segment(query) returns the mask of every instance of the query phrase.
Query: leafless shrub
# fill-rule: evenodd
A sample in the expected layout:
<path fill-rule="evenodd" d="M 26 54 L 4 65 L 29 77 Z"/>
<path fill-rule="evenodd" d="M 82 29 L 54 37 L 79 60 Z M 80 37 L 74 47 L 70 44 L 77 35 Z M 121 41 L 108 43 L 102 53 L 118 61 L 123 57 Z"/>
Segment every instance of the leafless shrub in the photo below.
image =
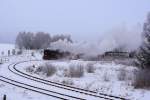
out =
<path fill-rule="evenodd" d="M 32 66 L 30 66 L 26 68 L 26 72 L 32 73 L 33 71 L 34 73 L 34 65 Z"/>
<path fill-rule="evenodd" d="M 139 71 L 135 72 L 135 79 L 133 84 L 135 88 L 143 88 L 150 87 L 150 70 L 148 69 L 143 69 L 141 70 L 137 70 Z"/>
<path fill-rule="evenodd" d="M 42 32 L 38 32 L 35 34 L 32 32 L 19 32 L 18 36 L 17 34 L 16 42 L 16 46 L 20 49 L 25 49 L 23 48 L 28 49 L 40 49 L 47 48 L 49 45 L 51 38 L 49 34 L 47 33 Z"/>
<path fill-rule="evenodd" d="M 127 76 L 126 70 L 123 68 L 122 67 L 119 71 L 118 76 L 118 80 L 120 81 L 124 81 L 126 78 L 126 74 Z"/>
<path fill-rule="evenodd" d="M 86 71 L 89 73 L 94 73 L 95 72 L 95 68 L 93 64 L 92 63 L 88 63 L 86 67 Z"/>
<path fill-rule="evenodd" d="M 84 67 L 83 66 L 79 64 L 77 65 L 71 64 L 69 67 L 68 71 L 65 72 L 67 72 L 66 76 L 69 77 L 77 77 L 78 78 L 83 76 L 84 74 Z"/>
<path fill-rule="evenodd" d="M 67 69 L 63 69 L 63 73 L 64 77 L 69 77 L 69 70 Z"/>
<path fill-rule="evenodd" d="M 45 74 L 47 75 L 45 76 L 51 76 L 56 73 L 57 69 L 56 70 L 56 66 L 53 65 L 48 63 L 45 63 L 44 66 L 40 66 L 36 69 L 36 73 L 41 72 Z"/>
<path fill-rule="evenodd" d="M 90 90 L 92 86 L 94 83 L 95 82 L 90 82 L 92 83 L 86 84 L 87 85 L 83 88 L 86 90 Z"/>
<path fill-rule="evenodd" d="M 106 72 L 103 77 L 104 81 L 106 82 L 110 81 L 110 79 L 108 73 Z"/>
<path fill-rule="evenodd" d="M 51 64 L 46 63 L 45 65 L 45 69 L 47 76 L 51 76 L 52 75 L 57 71 L 56 66 L 54 66 Z"/>
<path fill-rule="evenodd" d="M 62 84 L 69 85 L 73 85 L 74 84 L 72 80 L 66 79 L 65 78 L 62 82 Z"/>
<path fill-rule="evenodd" d="M 38 66 L 36 69 L 35 73 L 37 73 L 42 72 L 43 66 Z"/>
<path fill-rule="evenodd" d="M 19 49 L 21 50 L 17 51 L 17 55 L 21 55 L 23 52 L 23 50 Z"/>

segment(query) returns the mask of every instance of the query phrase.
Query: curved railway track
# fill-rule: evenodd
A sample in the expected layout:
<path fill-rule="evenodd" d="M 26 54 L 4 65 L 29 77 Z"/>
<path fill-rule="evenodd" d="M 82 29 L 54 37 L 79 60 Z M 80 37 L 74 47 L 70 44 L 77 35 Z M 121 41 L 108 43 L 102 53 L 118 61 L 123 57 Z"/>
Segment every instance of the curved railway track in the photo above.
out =
<path fill-rule="evenodd" d="M 56 96 L 48 93 L 49 93 L 41 92 L 42 91 L 36 90 L 36 89 L 39 89 L 38 87 L 34 87 L 35 86 L 27 85 L 27 84 L 23 84 L 23 83 L 14 80 L 11 80 L 11 79 L 2 76 L 0 76 L 0 81 L 13 85 L 13 86 L 19 87 L 27 90 L 33 91 L 33 92 L 37 92 L 37 93 L 43 94 L 48 96 L 50 96 L 58 99 L 61 99 L 61 100 L 70 100 L 65 98 L 62 98 L 63 97 Z M 31 89 L 32 86 L 34 89 Z M 26 85 L 26 86 L 23 86 L 23 85 Z M 29 86 L 29 87 L 26 87 L 26 86 Z M 20 85 L 17 84 L 19 83 Z M 30 87 L 30 88 L 29 87 Z"/>
<path fill-rule="evenodd" d="M 56 99 L 65 100 L 129 100 L 124 98 L 115 96 L 102 93 L 98 93 L 96 92 L 83 89 L 75 87 L 69 85 L 65 85 L 60 83 L 48 80 L 45 80 L 41 78 L 36 77 L 21 71 L 18 69 L 17 68 L 18 65 L 27 62 L 27 63 L 30 61 L 21 61 L 19 62 L 10 64 L 8 67 L 7 71 L 11 72 L 12 75 L 14 79 L 9 78 L 4 75 L 0 76 L 0 81 L 2 81 L 9 84 L 13 85 L 17 87 L 24 88 L 24 89 L 39 93 L 44 95 L 49 96 Z M 41 86 L 37 86 L 33 84 L 32 83 L 32 82 L 36 84 L 41 84 Z M 18 79 L 14 76 L 16 76 L 22 79 L 23 80 Z M 42 61 L 40 60 L 29 60 L 32 61 Z M 45 87 L 47 87 L 48 85 L 49 89 Z M 24 79 L 26 80 L 28 81 L 24 81 Z M 29 83 L 25 83 L 28 82 L 29 80 Z M 93 98 L 95 99 L 90 99 Z M 57 90 L 58 88 L 58 92 Z M 61 93 L 60 91 L 61 89 Z"/>
<path fill-rule="evenodd" d="M 72 96 L 57 92 L 53 91 L 52 91 L 45 89 L 35 86 L 23 83 L 23 82 L 16 81 L 12 79 L 2 76 L 0 76 L 0 81 L 2 81 L 9 84 L 14 85 L 14 86 L 26 89 L 32 91 L 42 94 L 55 98 L 63 100 L 87 100 L 79 97 Z M 15 65 L 14 64 L 10 64 L 8 67 L 8 69 L 11 65 Z M 12 72 L 11 69 L 10 71 Z"/>
<path fill-rule="evenodd" d="M 11 66 L 8 67 L 11 72 L 13 72 L 13 73 L 25 78 L 38 82 L 40 82 L 40 83 L 52 86 L 59 88 L 61 88 L 75 92 L 77 92 L 83 94 L 92 96 L 96 97 L 100 99 L 111 100 L 127 100 L 127 99 L 115 96 L 105 94 L 101 93 L 97 94 L 97 92 L 91 91 L 90 91 L 83 89 L 71 86 L 66 85 L 59 83 L 47 80 L 42 79 L 31 75 L 27 74 L 23 72 L 22 72 L 16 68 L 17 65 L 25 62 L 29 62 L 27 61 L 22 61 L 24 62 L 20 62 L 15 64 L 11 67 Z M 35 61 L 40 61 L 38 60 L 32 60 Z M 79 99 L 81 99 L 80 97 Z"/>

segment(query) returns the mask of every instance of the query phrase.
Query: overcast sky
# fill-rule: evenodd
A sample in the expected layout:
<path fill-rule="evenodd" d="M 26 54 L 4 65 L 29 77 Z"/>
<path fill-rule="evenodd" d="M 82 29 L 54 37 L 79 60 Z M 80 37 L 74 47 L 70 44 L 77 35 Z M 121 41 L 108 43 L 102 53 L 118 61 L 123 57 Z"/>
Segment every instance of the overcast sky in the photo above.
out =
<path fill-rule="evenodd" d="M 127 26 L 132 26 L 138 23 L 143 23 L 150 8 L 150 0 L 0 0 L 0 42 L 14 42 L 16 34 L 20 31 L 30 31 L 34 32 L 41 31 L 48 32 L 52 34 L 71 34 L 74 40 L 92 40 L 96 39 L 113 27 L 116 26 L 120 25 L 120 23 L 126 23 Z"/>

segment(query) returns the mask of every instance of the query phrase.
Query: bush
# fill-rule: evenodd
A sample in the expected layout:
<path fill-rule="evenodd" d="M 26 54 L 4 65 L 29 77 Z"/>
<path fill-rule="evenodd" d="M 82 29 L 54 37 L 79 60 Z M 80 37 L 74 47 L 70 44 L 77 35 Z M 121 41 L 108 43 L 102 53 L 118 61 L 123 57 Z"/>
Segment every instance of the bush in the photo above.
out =
<path fill-rule="evenodd" d="M 65 78 L 62 82 L 62 84 L 67 85 L 73 85 L 74 84 L 72 80 L 66 79 Z"/>
<path fill-rule="evenodd" d="M 39 66 L 36 70 L 36 74 L 37 72 L 41 72 L 45 74 L 47 75 L 45 76 L 51 76 L 56 73 L 57 70 L 56 67 L 51 64 L 46 63 L 44 66 Z"/>
<path fill-rule="evenodd" d="M 42 72 L 43 68 L 43 66 L 38 66 L 36 69 L 35 73 Z"/>
<path fill-rule="evenodd" d="M 24 51 L 21 50 L 17 51 L 17 55 L 21 55 L 23 52 Z"/>
<path fill-rule="evenodd" d="M 138 70 L 136 73 L 135 71 L 135 79 L 133 84 L 135 88 L 143 88 L 150 87 L 150 70 L 148 69 L 141 69 L 142 70 Z"/>
<path fill-rule="evenodd" d="M 95 71 L 94 65 L 92 63 L 88 63 L 86 67 L 86 71 L 89 73 L 94 73 Z"/>
<path fill-rule="evenodd" d="M 84 67 L 83 66 L 79 64 L 77 65 L 71 64 L 69 67 L 69 68 L 68 72 L 66 76 L 71 77 L 77 77 L 78 78 L 83 76 L 84 74 Z"/>
<path fill-rule="evenodd" d="M 66 67 L 64 70 L 63 68 L 63 76 L 65 77 L 69 77 L 69 71 Z"/>
<path fill-rule="evenodd" d="M 119 82 L 120 81 L 124 81 L 126 78 L 126 70 L 122 68 L 119 70 L 118 77 Z"/>
<path fill-rule="evenodd" d="M 55 74 L 57 70 L 56 67 L 51 64 L 46 63 L 44 69 L 45 67 L 45 71 L 48 77 L 49 76 L 50 76 L 54 74 L 54 72 Z"/>
<path fill-rule="evenodd" d="M 30 66 L 26 68 L 26 72 L 32 73 L 33 71 L 34 73 L 34 66 Z"/>
<path fill-rule="evenodd" d="M 18 36 L 17 34 L 16 42 L 16 46 L 20 49 L 43 49 L 48 47 L 51 40 L 51 38 L 49 34 L 47 33 L 41 32 L 37 32 L 36 34 L 32 32 L 19 32 Z"/>
<path fill-rule="evenodd" d="M 12 55 L 15 55 L 16 52 L 14 48 L 12 51 Z"/>
<path fill-rule="evenodd" d="M 110 81 L 110 78 L 107 72 L 106 72 L 103 77 L 103 80 L 106 82 Z"/>

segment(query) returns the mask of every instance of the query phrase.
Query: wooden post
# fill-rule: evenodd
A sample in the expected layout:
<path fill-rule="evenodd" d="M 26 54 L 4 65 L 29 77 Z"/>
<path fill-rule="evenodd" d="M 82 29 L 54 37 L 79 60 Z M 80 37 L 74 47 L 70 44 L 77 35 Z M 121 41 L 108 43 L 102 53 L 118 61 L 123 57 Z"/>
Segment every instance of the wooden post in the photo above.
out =
<path fill-rule="evenodd" d="M 4 95 L 3 100 L 6 100 L 6 95 Z"/>
<path fill-rule="evenodd" d="M 10 56 L 10 50 L 8 50 L 8 56 Z"/>

